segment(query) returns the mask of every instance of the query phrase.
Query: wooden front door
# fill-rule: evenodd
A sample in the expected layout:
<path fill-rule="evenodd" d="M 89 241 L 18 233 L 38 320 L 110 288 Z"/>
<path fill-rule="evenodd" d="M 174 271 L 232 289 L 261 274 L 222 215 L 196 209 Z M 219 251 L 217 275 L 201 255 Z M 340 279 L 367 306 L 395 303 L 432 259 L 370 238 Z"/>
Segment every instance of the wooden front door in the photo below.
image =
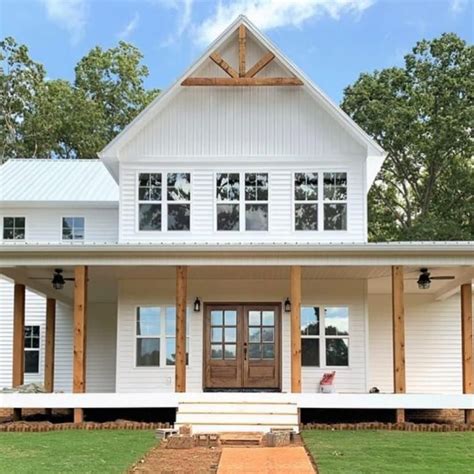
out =
<path fill-rule="evenodd" d="M 281 358 L 280 353 L 281 323 L 280 304 L 206 304 L 205 309 L 204 332 L 204 389 L 280 389 Z"/>

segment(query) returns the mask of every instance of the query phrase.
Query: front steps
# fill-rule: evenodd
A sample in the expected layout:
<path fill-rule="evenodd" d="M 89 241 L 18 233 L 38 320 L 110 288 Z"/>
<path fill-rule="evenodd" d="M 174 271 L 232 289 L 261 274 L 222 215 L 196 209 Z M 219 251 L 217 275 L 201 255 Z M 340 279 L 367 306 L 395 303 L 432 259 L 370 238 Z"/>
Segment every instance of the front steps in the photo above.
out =
<path fill-rule="evenodd" d="M 192 433 L 223 433 L 228 432 L 239 433 L 268 433 L 272 428 L 291 429 L 298 433 L 298 409 L 296 403 L 289 401 L 284 394 L 271 394 L 205 393 L 200 395 L 194 394 L 194 398 L 187 398 L 179 402 L 176 419 L 175 428 L 185 425 L 192 425 Z"/>

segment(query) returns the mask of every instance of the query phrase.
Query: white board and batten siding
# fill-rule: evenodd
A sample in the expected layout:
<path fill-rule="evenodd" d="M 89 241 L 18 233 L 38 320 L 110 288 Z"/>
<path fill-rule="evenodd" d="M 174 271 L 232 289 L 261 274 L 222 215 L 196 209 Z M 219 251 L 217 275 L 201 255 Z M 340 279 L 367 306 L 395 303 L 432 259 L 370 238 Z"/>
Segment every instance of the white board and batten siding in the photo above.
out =
<path fill-rule="evenodd" d="M 434 393 L 447 394 L 462 393 L 461 315 L 459 294 L 442 301 L 435 301 L 431 295 L 419 295 L 409 294 L 405 296 L 406 388 L 407 393 Z M 382 392 L 393 392 L 392 320 L 390 295 L 372 294 L 369 299 L 369 385 L 378 387 Z"/>
<path fill-rule="evenodd" d="M 136 367 L 136 344 L 135 340 L 136 328 L 136 307 L 141 306 L 174 306 L 175 280 L 121 280 L 119 286 L 119 303 L 118 312 L 116 393 L 149 392 L 174 392 L 174 367 Z M 366 321 L 365 282 L 361 280 L 348 280 L 341 284 L 335 285 L 330 282 L 318 280 L 308 280 L 303 282 L 303 304 L 326 306 L 348 306 L 350 317 L 350 366 L 337 368 L 337 387 L 340 392 L 351 392 L 356 393 L 366 391 Z M 289 292 L 288 280 L 254 280 L 250 279 L 200 280 L 189 279 L 188 284 L 188 301 L 192 302 L 197 294 L 203 302 L 282 302 Z M 190 311 L 189 344 L 189 363 L 186 373 L 186 392 L 201 392 L 203 388 L 202 372 L 203 364 L 203 312 Z M 282 311 L 282 392 L 290 392 L 290 315 Z M 302 374 L 303 391 L 314 392 L 323 373 L 333 369 L 304 367 Z"/>
<path fill-rule="evenodd" d="M 62 217 L 84 217 L 85 221 L 85 235 L 84 242 L 116 242 L 118 239 L 118 208 L 82 207 L 15 207 L 9 208 L 3 205 L 0 211 L 0 235 L 3 235 L 3 217 L 26 217 L 25 241 L 30 242 L 42 242 L 55 243 L 62 242 L 68 244 L 72 241 L 62 241 Z"/>
<path fill-rule="evenodd" d="M 116 304 L 89 304 L 88 312 L 86 377 L 88 392 L 113 392 L 115 388 L 115 356 L 116 334 Z M 71 307 L 61 302 L 57 302 L 56 309 L 55 360 L 54 391 L 72 392 L 73 360 L 73 315 Z M 2 324 L 2 329 L 0 333 L 0 387 L 11 387 L 12 381 L 13 318 L 13 283 L 6 279 L 0 278 L 0 320 Z M 44 384 L 44 360 L 46 325 L 46 300 L 43 296 L 27 289 L 25 305 L 25 325 L 40 325 L 40 361 L 38 374 L 25 374 L 25 383 L 35 383 Z"/>

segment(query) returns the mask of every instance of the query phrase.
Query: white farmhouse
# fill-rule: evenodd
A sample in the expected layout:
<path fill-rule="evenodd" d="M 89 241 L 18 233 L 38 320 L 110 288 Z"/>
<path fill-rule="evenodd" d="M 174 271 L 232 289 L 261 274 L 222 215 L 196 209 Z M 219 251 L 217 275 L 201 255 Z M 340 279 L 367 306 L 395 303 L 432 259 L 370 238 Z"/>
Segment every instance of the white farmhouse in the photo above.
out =
<path fill-rule="evenodd" d="M 472 280 L 474 273 L 473 242 L 367 243 L 367 193 L 385 158 L 385 152 L 267 40 L 245 17 L 239 17 L 180 79 L 145 110 L 93 160 L 9 160 L 0 169 L 0 388 L 31 382 L 43 383 L 48 394 L 0 393 L 0 408 L 72 408 L 79 423 L 86 408 L 177 407 L 177 423 L 192 423 L 195 431 L 235 430 L 249 431 L 298 426 L 298 410 L 307 408 L 394 409 L 402 422 L 406 409 L 465 409 L 467 419 L 473 421 Z M 335 371 L 335 393 L 319 393 L 322 374 Z M 368 394 L 376 386 L 381 393 Z"/>

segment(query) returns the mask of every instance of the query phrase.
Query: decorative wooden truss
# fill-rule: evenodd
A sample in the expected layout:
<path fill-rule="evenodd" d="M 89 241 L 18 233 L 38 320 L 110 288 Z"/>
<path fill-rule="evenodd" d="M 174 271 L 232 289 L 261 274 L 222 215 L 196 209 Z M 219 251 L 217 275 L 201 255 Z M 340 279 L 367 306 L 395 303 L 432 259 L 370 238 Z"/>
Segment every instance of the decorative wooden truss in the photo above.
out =
<path fill-rule="evenodd" d="M 255 77 L 257 73 L 267 66 L 275 57 L 274 53 L 268 52 L 248 70 L 246 70 L 246 27 L 240 24 L 239 31 L 239 71 L 237 71 L 224 60 L 220 54 L 216 51 L 210 55 L 210 59 L 224 71 L 230 77 L 189 77 L 183 80 L 181 85 L 186 86 L 294 86 L 303 85 L 302 81 L 295 77 Z"/>

